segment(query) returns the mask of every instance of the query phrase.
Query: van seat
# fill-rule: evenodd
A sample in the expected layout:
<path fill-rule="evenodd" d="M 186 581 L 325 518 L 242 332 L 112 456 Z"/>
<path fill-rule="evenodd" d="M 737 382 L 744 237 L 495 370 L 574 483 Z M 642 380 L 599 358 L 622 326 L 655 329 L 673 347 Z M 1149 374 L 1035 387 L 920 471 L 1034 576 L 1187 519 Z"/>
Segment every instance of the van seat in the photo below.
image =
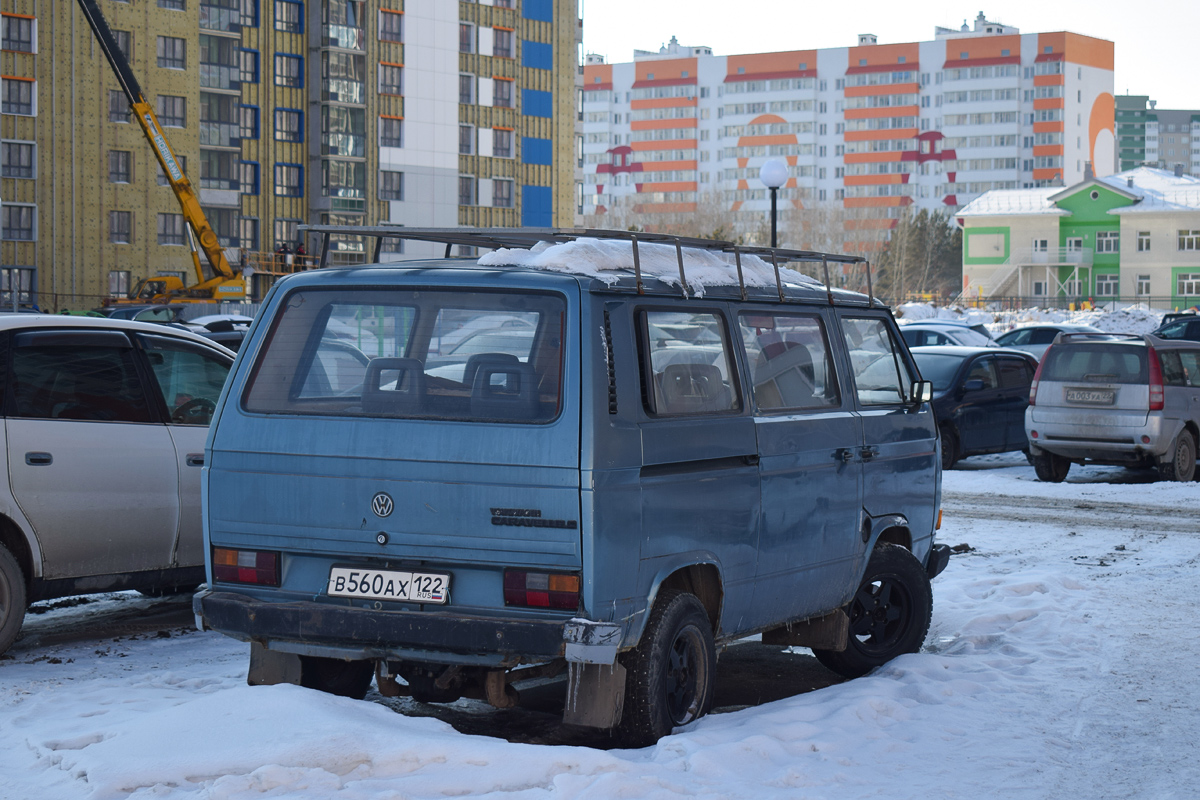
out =
<path fill-rule="evenodd" d="M 661 388 L 663 405 L 659 412 L 669 414 L 726 411 L 731 409 L 731 393 L 723 383 L 720 369 L 716 366 L 707 364 L 686 363 L 667 365 L 662 374 Z"/>
<path fill-rule="evenodd" d="M 462 383 L 466 386 L 473 389 L 478 371 L 481 364 L 496 364 L 511 365 L 521 363 L 518 357 L 509 353 L 495 352 L 497 353 L 479 353 L 470 356 L 465 363 Z"/>
<path fill-rule="evenodd" d="M 527 420 L 537 418 L 539 407 L 536 375 L 532 366 L 513 359 L 480 359 L 473 379 L 470 403 L 470 413 L 473 418 L 500 420 Z"/>
<path fill-rule="evenodd" d="M 367 413 L 398 414 L 415 414 L 423 410 L 425 398 L 425 376 L 422 363 L 416 358 L 378 357 L 370 360 L 366 368 L 363 385 L 362 410 Z M 397 372 L 394 383 L 387 388 L 383 386 L 385 373 Z"/>

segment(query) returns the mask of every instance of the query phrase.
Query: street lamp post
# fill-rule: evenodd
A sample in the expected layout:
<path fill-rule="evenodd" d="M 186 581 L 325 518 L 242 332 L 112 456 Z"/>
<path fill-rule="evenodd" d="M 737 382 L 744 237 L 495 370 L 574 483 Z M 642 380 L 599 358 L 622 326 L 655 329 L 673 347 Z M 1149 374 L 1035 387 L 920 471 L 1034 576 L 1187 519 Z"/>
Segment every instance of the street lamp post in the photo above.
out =
<path fill-rule="evenodd" d="M 771 204 L 770 216 L 771 232 L 770 244 L 772 248 L 777 246 L 777 191 L 788 179 L 788 170 L 786 165 L 783 161 L 772 159 L 765 162 L 760 169 L 760 181 L 769 189 Z"/>

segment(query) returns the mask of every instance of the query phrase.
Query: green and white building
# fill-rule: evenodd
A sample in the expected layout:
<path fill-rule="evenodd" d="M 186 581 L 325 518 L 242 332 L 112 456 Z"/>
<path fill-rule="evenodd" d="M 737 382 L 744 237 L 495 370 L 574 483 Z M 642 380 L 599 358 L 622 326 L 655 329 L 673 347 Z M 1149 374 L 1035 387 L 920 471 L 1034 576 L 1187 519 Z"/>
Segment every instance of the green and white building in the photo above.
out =
<path fill-rule="evenodd" d="M 1200 179 L 1152 168 L 1142 167 L 1102 178 L 1089 177 L 1074 186 L 989 191 L 960 210 L 955 218 L 963 231 L 963 301 L 1031 305 L 1055 305 L 1086 300 L 1140 302 L 1161 308 L 1184 307 L 1200 303 Z"/>

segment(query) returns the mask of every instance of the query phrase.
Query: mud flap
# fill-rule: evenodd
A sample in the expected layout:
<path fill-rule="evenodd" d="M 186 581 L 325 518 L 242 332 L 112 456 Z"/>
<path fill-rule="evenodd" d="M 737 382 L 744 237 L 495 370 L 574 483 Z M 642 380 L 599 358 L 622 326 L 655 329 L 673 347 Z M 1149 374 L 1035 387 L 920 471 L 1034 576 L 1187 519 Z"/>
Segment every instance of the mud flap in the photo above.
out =
<path fill-rule="evenodd" d="M 601 729 L 613 729 L 620 721 L 623 711 L 626 669 L 616 660 L 612 665 L 570 662 L 568 666 L 568 689 L 563 718 L 564 723 L 568 724 Z"/>
<path fill-rule="evenodd" d="M 763 632 L 762 639 L 764 644 L 791 646 L 800 646 L 837 652 L 845 651 L 848 643 L 849 629 L 849 617 L 843 609 L 838 609 L 826 615 L 792 623 L 786 626 Z"/>
<path fill-rule="evenodd" d="M 250 642 L 250 660 L 247 681 L 248 685 L 264 685 L 289 684 L 301 685 L 301 663 L 299 655 L 271 651 L 256 642 Z"/>

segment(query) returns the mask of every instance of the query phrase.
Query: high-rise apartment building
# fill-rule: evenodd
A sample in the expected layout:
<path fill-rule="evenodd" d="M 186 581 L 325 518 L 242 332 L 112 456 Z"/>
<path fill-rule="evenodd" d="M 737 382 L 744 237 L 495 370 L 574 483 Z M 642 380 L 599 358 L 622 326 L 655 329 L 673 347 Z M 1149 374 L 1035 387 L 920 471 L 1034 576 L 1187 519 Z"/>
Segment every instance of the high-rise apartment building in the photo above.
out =
<path fill-rule="evenodd" d="M 1200 176 L 1200 110 L 1175 110 L 1157 109 L 1157 102 L 1144 95 L 1121 95 L 1116 97 L 1116 114 L 1119 166 L 1122 171 L 1141 166 L 1148 166 Z"/>
<path fill-rule="evenodd" d="M 301 244 L 300 223 L 429 225 L 570 223 L 576 210 L 573 144 L 579 28 L 576 0 L 377 0 L 99 0 L 102 9 L 190 179 L 198 187 L 205 212 L 234 264 L 271 265 L 254 254 Z M 76 2 L 69 1 L 5 0 L 0 71 L 3 76 L 1 197 L 4 241 L 0 246 L 0 304 L 12 303 L 9 286 L 18 286 L 20 299 L 49 309 L 89 307 L 123 293 L 141 277 L 175 273 L 193 281 L 187 233 L 177 204 Z M 354 262 L 369 257 L 369 244 L 349 238 L 333 243 L 335 262 Z M 403 258 L 401 245 L 391 244 L 382 257 Z"/>
<path fill-rule="evenodd" d="M 1090 161 L 1102 175 L 1113 171 L 1113 43 L 1067 32 L 1022 34 L 1014 27 L 988 21 L 981 13 L 973 28 L 937 28 L 934 41 L 884 45 L 865 33 L 854 47 L 725 56 L 673 42 L 656 53 L 636 52 L 634 62 L 611 64 L 589 55 L 584 70 L 583 101 L 584 214 L 595 214 L 625 203 L 641 213 L 690 211 L 699 203 L 717 203 L 732 212 L 753 211 L 757 217 L 768 208 L 767 192 L 758 179 L 759 168 L 769 157 L 787 161 L 790 176 L 779 197 L 804 206 L 828 202 L 862 215 L 897 218 L 905 206 L 955 210 L 987 190 L 1078 183 Z"/>

